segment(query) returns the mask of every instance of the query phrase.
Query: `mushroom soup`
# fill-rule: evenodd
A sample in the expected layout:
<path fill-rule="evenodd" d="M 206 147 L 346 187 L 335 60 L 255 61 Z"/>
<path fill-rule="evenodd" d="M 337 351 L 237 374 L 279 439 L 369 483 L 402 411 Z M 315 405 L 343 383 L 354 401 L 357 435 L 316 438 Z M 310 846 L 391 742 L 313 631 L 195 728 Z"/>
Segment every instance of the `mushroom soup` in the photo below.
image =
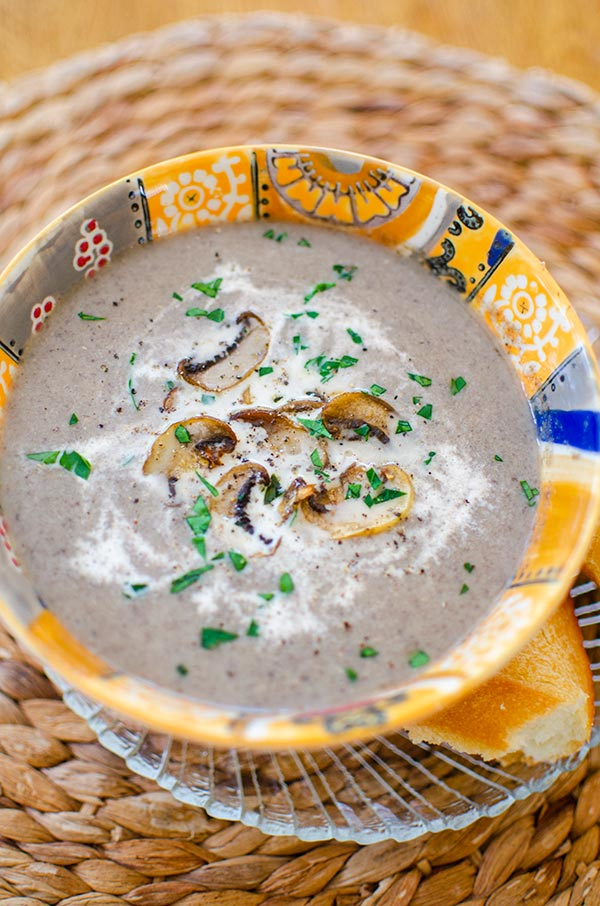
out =
<path fill-rule="evenodd" d="M 143 250 L 131 249 L 63 299 L 29 349 L 9 401 L 2 437 L 0 494 L 15 546 L 46 604 L 79 639 L 115 666 L 207 701 L 252 706 L 303 708 L 338 704 L 395 685 L 456 644 L 489 610 L 516 570 L 532 527 L 537 495 L 538 451 L 527 401 L 500 349 L 467 305 L 424 267 L 369 241 L 317 227 L 248 224 L 206 229 L 162 239 Z"/>

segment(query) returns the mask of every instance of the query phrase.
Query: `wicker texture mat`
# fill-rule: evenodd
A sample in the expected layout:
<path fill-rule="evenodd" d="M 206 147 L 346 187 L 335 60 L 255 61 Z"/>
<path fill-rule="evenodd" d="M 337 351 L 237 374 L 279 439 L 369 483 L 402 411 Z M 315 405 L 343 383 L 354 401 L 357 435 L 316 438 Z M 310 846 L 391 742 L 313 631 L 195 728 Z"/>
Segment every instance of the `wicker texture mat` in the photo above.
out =
<path fill-rule="evenodd" d="M 364 151 L 422 170 L 468 194 L 503 218 L 547 263 L 589 324 L 600 325 L 596 288 L 600 267 L 600 102 L 586 87 L 541 73 L 522 73 L 467 51 L 436 46 L 409 33 L 258 13 L 247 18 L 215 18 L 187 23 L 118 43 L 0 87 L 0 262 L 4 262 L 49 218 L 101 184 L 154 161 L 199 148 L 248 141 L 314 143 Z M 315 844 L 267 836 L 254 829 L 208 818 L 203 812 L 177 803 L 151 782 L 131 775 L 121 761 L 100 747 L 85 724 L 67 710 L 37 666 L 0 631 L 0 900 L 19 906 L 49 904 L 176 906 L 304 906 L 376 906 L 527 906 L 600 904 L 600 753 L 594 752 L 573 776 L 565 776 L 549 794 L 535 796 L 496 819 L 484 819 L 463 832 L 447 832 L 406 844 Z"/>

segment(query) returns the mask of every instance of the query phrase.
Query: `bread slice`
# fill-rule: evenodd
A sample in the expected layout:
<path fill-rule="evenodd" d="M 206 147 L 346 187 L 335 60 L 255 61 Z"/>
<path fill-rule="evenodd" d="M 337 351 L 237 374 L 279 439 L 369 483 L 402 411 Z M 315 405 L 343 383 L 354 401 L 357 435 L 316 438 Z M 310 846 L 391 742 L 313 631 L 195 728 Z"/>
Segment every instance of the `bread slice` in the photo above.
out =
<path fill-rule="evenodd" d="M 499 759 L 506 763 L 522 758 L 529 762 L 552 762 L 574 753 L 589 739 L 594 715 L 594 697 L 592 675 L 571 600 L 567 598 L 543 628 L 512 661 L 497 674 L 463 699 L 428 719 L 407 729 L 410 737 L 414 742 L 447 743 L 459 751 L 479 755 L 487 760 Z"/>

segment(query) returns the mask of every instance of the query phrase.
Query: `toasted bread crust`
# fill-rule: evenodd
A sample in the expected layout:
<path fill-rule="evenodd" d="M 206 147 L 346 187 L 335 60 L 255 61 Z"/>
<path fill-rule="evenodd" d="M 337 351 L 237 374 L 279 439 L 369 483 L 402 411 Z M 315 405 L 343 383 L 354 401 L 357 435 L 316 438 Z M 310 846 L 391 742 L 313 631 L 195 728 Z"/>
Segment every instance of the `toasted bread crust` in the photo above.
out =
<path fill-rule="evenodd" d="M 512 760 L 522 757 L 529 761 L 553 761 L 573 753 L 589 739 L 594 715 L 592 674 L 571 600 L 567 599 L 529 644 L 498 674 L 460 701 L 423 722 L 407 728 L 412 740 L 449 744 L 458 750 L 490 759 Z"/>

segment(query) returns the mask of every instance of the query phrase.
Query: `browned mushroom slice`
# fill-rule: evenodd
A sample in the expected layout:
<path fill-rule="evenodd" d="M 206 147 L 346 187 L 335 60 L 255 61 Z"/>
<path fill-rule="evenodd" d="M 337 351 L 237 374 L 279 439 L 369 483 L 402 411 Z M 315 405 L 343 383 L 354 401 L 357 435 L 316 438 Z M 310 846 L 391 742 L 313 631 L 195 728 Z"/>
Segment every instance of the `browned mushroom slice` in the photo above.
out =
<path fill-rule="evenodd" d="M 391 405 L 381 399 L 361 391 L 349 391 L 336 396 L 324 406 L 322 413 L 322 419 L 325 426 L 335 438 L 358 439 L 362 436 L 356 432 L 366 425 L 369 430 L 369 436 L 374 436 L 381 442 L 385 444 L 389 443 L 394 421 L 397 414 Z"/>
<path fill-rule="evenodd" d="M 307 434 L 305 430 L 286 416 L 272 409 L 255 407 L 236 412 L 231 415 L 231 420 L 242 421 L 264 430 L 269 446 L 274 452 L 283 453 L 297 454 L 301 451 L 302 443 L 306 440 Z"/>
<path fill-rule="evenodd" d="M 251 312 L 243 312 L 236 320 L 239 330 L 231 342 L 223 349 L 212 357 L 204 361 L 196 361 L 192 358 L 182 359 L 178 365 L 178 373 L 187 382 L 210 392 L 220 392 L 234 386 L 247 377 L 264 359 L 268 351 L 270 335 L 267 327 L 259 316 Z"/>
<path fill-rule="evenodd" d="M 270 479 L 268 471 L 259 463 L 247 462 L 234 467 L 219 479 L 215 486 L 219 494 L 210 501 L 211 514 L 215 517 L 214 532 L 224 542 L 247 556 L 268 556 L 274 553 L 279 543 L 279 535 L 275 533 L 268 517 L 270 508 L 265 506 L 263 500 L 264 490 L 269 484 Z"/>
<path fill-rule="evenodd" d="M 284 493 L 278 507 L 283 522 L 290 518 L 301 502 L 315 495 L 316 491 L 315 485 L 310 485 L 301 477 L 296 477 L 292 481 Z"/>
<path fill-rule="evenodd" d="M 232 452 L 236 446 L 237 438 L 231 427 L 223 421 L 207 416 L 200 416 L 171 424 L 154 442 L 143 468 L 145 474 L 165 474 L 169 480 L 178 478 L 186 472 L 190 472 L 201 466 L 212 468 L 221 464 L 223 456 Z"/>
<path fill-rule="evenodd" d="M 374 535 L 388 530 L 409 514 L 414 496 L 412 481 L 406 472 L 397 465 L 390 463 L 376 469 L 356 464 L 345 471 L 336 484 L 320 491 L 301 502 L 302 513 L 308 520 L 326 531 L 336 540 L 365 535 Z"/>
<path fill-rule="evenodd" d="M 327 397 L 320 394 L 318 396 L 295 399 L 289 401 L 279 406 L 277 411 L 286 414 L 294 414 L 298 412 L 306 411 L 323 407 L 327 401 Z"/>

